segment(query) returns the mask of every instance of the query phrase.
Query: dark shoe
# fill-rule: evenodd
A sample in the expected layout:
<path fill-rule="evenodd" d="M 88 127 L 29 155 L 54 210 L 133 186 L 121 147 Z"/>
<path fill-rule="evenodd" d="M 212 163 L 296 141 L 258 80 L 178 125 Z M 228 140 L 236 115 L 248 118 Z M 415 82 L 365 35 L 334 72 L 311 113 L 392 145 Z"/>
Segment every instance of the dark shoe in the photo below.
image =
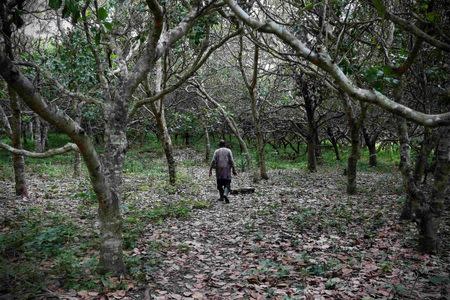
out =
<path fill-rule="evenodd" d="M 228 198 L 229 197 L 225 196 L 224 195 L 225 203 L 230 203 Z"/>
<path fill-rule="evenodd" d="M 220 198 L 216 201 L 223 201 L 223 198 Z"/>

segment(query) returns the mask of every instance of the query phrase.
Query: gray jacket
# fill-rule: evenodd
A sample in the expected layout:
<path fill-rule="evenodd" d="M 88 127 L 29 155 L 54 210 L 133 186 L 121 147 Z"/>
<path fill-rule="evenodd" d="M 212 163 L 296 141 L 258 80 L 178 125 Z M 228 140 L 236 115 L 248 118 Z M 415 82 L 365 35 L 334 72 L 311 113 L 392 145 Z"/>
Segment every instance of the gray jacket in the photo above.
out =
<path fill-rule="evenodd" d="M 211 164 L 211 168 L 215 168 L 216 174 L 217 179 L 231 179 L 231 171 L 234 170 L 234 162 L 232 153 L 230 149 L 223 147 L 218 149 L 214 152 L 213 158 Z"/>

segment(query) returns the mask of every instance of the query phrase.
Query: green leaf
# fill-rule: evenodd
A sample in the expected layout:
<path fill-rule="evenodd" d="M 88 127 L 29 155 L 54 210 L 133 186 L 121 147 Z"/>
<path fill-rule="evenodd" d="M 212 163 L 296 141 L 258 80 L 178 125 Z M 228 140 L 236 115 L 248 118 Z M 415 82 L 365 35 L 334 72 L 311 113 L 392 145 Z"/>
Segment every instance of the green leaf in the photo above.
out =
<path fill-rule="evenodd" d="M 378 13 L 381 17 L 384 17 L 386 12 L 385 6 L 384 5 L 382 1 L 383 0 L 373 0 L 373 3 Z"/>
<path fill-rule="evenodd" d="M 309 2 L 305 4 L 305 10 L 312 10 L 314 8 L 314 4 L 315 3 Z"/>
<path fill-rule="evenodd" d="M 426 18 L 429 22 L 434 23 L 438 22 L 439 16 L 436 12 L 428 12 L 430 13 L 426 13 Z"/>
<path fill-rule="evenodd" d="M 108 10 L 107 12 L 106 8 L 102 7 L 100 8 L 99 8 L 97 12 L 97 17 L 98 15 L 99 20 L 103 21 L 104 20 L 108 17 Z"/>
<path fill-rule="evenodd" d="M 62 0 L 49 0 L 49 6 L 51 9 L 56 10 L 60 8 L 62 4 Z"/>
<path fill-rule="evenodd" d="M 111 31 L 112 31 L 113 27 L 112 23 L 110 22 L 103 22 L 104 27 L 108 30 Z"/>

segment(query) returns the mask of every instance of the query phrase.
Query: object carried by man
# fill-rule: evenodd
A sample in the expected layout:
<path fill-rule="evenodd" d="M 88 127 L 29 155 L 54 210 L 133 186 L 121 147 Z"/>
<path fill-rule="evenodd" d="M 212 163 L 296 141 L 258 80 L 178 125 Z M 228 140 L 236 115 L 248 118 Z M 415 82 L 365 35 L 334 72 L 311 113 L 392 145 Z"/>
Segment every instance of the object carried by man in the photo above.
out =
<path fill-rule="evenodd" d="M 229 202 L 228 196 L 231 190 L 231 174 L 237 175 L 235 168 L 234 163 L 232 152 L 229 148 L 227 148 L 224 140 L 219 141 L 219 148 L 214 153 L 209 172 L 209 176 L 213 175 L 212 174 L 212 170 L 215 169 L 217 182 L 217 188 L 219 191 L 220 196 L 219 201 L 225 200 L 226 203 L 230 203 Z"/>

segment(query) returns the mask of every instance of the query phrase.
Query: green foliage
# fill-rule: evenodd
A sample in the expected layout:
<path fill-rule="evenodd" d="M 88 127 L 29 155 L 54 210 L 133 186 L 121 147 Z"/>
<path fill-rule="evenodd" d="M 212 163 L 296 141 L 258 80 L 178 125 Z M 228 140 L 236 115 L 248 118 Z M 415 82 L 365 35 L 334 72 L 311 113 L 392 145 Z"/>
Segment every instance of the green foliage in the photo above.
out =
<path fill-rule="evenodd" d="M 365 78 L 369 84 L 371 84 L 374 89 L 381 91 L 388 85 L 390 86 L 394 86 L 399 84 L 399 80 L 395 76 L 394 72 L 390 67 L 386 66 L 373 66 L 365 70 L 364 74 Z"/>
<path fill-rule="evenodd" d="M 73 194 L 71 197 L 76 200 L 81 199 L 84 205 L 93 205 L 97 203 L 97 197 L 92 187 L 85 187 L 83 191 L 79 191 L 79 192 Z"/>
<path fill-rule="evenodd" d="M 378 13 L 382 18 L 384 17 L 386 13 L 386 9 L 384 5 L 382 0 L 373 0 L 373 3 Z"/>
<path fill-rule="evenodd" d="M 87 259 L 83 258 L 87 247 L 91 249 L 94 245 L 95 237 L 88 237 L 88 243 L 84 242 L 87 237 L 80 235 L 84 233 L 65 215 L 54 213 L 50 205 L 46 210 L 33 208 L 25 211 L 14 220 L 8 223 L 9 230 L 0 234 L 0 281 L 8 283 L 8 290 L 21 298 L 33 298 L 41 289 L 47 277 L 61 278 L 62 287 L 80 289 L 98 289 L 98 280 L 86 274 L 95 274 L 95 270 L 98 260 L 94 257 Z"/>

